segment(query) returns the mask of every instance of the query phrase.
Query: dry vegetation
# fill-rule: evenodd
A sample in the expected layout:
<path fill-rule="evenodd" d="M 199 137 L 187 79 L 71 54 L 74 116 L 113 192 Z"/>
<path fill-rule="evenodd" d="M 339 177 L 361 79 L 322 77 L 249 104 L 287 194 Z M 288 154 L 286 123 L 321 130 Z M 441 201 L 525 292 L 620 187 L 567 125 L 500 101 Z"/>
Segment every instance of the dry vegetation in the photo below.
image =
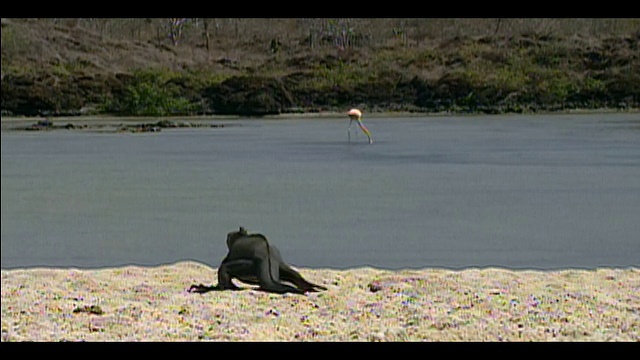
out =
<path fill-rule="evenodd" d="M 112 113 L 124 115 L 254 114 L 286 113 L 331 110 L 356 105 L 371 111 L 458 111 L 487 112 L 553 110 L 580 108 L 638 108 L 640 88 L 640 19 L 361 19 L 337 18 L 286 19 L 198 18 L 78 19 L 2 19 L 2 110 L 4 114 L 25 115 L 76 115 L 86 113 Z"/>

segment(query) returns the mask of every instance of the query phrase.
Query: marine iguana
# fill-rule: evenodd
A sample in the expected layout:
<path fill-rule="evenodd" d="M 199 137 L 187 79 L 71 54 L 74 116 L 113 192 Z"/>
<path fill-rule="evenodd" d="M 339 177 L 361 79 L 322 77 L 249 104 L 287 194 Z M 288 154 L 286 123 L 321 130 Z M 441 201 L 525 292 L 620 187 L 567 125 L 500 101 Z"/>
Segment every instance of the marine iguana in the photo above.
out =
<path fill-rule="evenodd" d="M 295 270 L 285 263 L 278 249 L 268 241 L 263 234 L 248 234 L 244 227 L 240 227 L 238 231 L 229 232 L 226 241 L 229 252 L 222 261 L 218 271 L 218 285 L 212 286 L 207 286 L 200 284 L 191 286 L 189 292 L 205 293 L 209 291 L 232 290 L 241 290 L 231 280 L 235 278 L 243 282 L 254 285 L 259 285 L 259 290 L 281 294 L 290 293 L 303 294 L 307 292 L 317 292 L 321 290 L 327 290 L 327 288 L 307 281 Z M 283 282 L 288 282 L 295 286 L 291 286 Z"/>

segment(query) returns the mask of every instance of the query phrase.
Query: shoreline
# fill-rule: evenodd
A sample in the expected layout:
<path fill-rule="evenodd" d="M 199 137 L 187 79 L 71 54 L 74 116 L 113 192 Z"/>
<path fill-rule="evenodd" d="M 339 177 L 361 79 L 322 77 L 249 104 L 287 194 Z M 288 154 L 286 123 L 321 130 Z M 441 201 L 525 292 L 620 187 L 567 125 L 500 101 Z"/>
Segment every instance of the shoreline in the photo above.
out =
<path fill-rule="evenodd" d="M 2 342 L 13 341 L 636 341 L 640 341 L 640 268 L 616 268 L 545 270 L 511 270 L 500 268 L 473 268 L 458 270 L 436 268 L 389 270 L 367 267 L 342 270 L 297 268 L 307 280 L 328 287 L 327 291 L 302 295 L 279 295 L 256 291 L 253 287 L 235 282 L 246 290 L 193 294 L 186 291 L 192 284 L 212 284 L 217 282 L 217 270 L 194 260 L 152 267 L 130 266 L 95 269 L 60 268 L 2 269 Z"/>
<path fill-rule="evenodd" d="M 248 115 L 217 115 L 213 114 L 207 115 L 187 115 L 165 116 L 121 116 L 113 114 L 80 115 L 66 116 L 38 116 L 4 115 L 0 116 L 3 121 L 35 121 L 47 118 L 63 121 L 64 120 L 73 121 L 74 119 L 89 120 L 114 119 L 129 121 L 138 121 L 142 119 L 152 120 L 157 119 L 163 120 L 190 119 L 217 120 L 240 119 L 247 120 L 303 118 L 347 118 L 347 108 L 343 111 L 297 112 L 275 114 L 275 115 L 252 116 Z M 508 112 L 494 113 L 472 112 L 455 112 L 451 111 L 435 112 L 405 111 L 372 111 L 362 110 L 365 117 L 431 117 L 454 116 L 490 116 L 513 115 L 544 115 L 589 114 L 634 113 L 640 113 L 640 108 L 599 108 L 595 109 L 585 108 L 579 109 L 572 109 L 548 111 L 524 112 Z"/>
<path fill-rule="evenodd" d="M 346 112 L 328 112 L 290 113 L 257 117 L 234 115 L 205 115 L 183 116 L 153 117 L 144 117 L 104 115 L 72 116 L 49 117 L 45 116 L 38 117 L 4 116 L 0 118 L 0 131 L 27 131 L 76 130 L 92 132 L 153 132 L 160 131 L 164 128 L 201 128 L 239 126 L 235 121 L 284 120 L 306 119 L 313 120 L 321 120 L 346 118 Z M 454 113 L 450 112 L 438 113 L 414 112 L 373 112 L 364 114 L 366 118 L 416 118 L 423 117 L 429 119 L 447 117 L 463 117 L 492 116 L 497 117 L 543 115 L 552 116 L 575 115 L 614 114 L 640 114 L 640 109 L 629 109 L 625 110 L 613 109 L 579 109 L 575 110 L 528 113 L 507 113 L 493 114 L 471 113 Z M 37 125 L 42 121 L 48 121 L 54 126 L 46 127 Z M 154 126 L 162 123 L 167 124 L 162 126 Z"/>
<path fill-rule="evenodd" d="M 538 268 L 534 267 L 519 267 L 515 268 L 496 265 L 455 267 L 435 266 L 392 268 L 388 268 L 364 264 L 350 267 L 311 267 L 292 265 L 291 266 L 297 269 L 301 269 L 319 272 L 355 272 L 363 270 L 370 270 L 378 272 L 398 273 L 418 271 L 418 272 L 435 271 L 453 272 L 476 271 L 488 271 L 527 272 L 531 272 L 548 273 L 570 271 L 603 271 L 607 270 L 616 271 L 639 271 L 640 276 L 640 267 L 634 265 L 624 266 L 611 266 L 607 265 L 591 267 L 581 267 L 577 266 L 571 267 Z M 116 265 L 104 266 L 64 266 L 46 265 L 28 266 L 4 267 L 0 268 L 1 272 L 26 271 L 46 271 L 51 270 L 55 271 L 59 270 L 80 271 L 101 271 L 125 268 L 129 268 L 152 269 L 164 267 L 180 266 L 182 264 L 191 264 L 216 270 L 217 267 L 198 260 L 186 259 L 172 262 L 160 263 L 151 265 L 135 263 L 125 263 Z"/>

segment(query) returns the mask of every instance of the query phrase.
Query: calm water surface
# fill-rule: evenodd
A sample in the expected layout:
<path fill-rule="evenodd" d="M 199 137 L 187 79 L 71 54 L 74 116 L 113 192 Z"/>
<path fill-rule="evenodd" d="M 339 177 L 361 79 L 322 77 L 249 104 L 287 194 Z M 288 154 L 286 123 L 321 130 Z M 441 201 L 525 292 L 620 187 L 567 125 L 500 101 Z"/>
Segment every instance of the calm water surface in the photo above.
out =
<path fill-rule="evenodd" d="M 157 265 L 190 259 L 217 266 L 226 253 L 225 234 L 243 225 L 251 232 L 261 232 L 279 247 L 286 261 L 301 267 L 346 268 L 369 266 L 392 269 L 434 267 L 460 268 L 493 266 L 542 269 L 640 266 L 640 114 L 594 114 L 585 115 L 560 115 L 400 118 L 369 118 L 365 120 L 376 141 L 370 146 L 362 133 L 347 143 L 347 119 L 232 120 L 242 126 L 165 130 L 159 133 L 123 134 L 56 131 L 38 133 L 2 131 L 1 138 L 1 268 L 53 266 L 91 268 L 127 265 Z"/>

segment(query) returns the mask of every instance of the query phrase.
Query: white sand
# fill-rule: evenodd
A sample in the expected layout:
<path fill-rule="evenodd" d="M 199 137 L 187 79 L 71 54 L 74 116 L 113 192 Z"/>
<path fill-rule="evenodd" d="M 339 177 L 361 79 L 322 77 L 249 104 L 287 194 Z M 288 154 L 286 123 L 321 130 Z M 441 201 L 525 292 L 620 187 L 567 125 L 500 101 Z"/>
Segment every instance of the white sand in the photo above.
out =
<path fill-rule="evenodd" d="M 640 341 L 640 268 L 617 269 L 546 271 L 512 271 L 501 269 L 471 269 L 460 271 L 433 269 L 391 271 L 368 268 L 344 270 L 298 268 L 305 278 L 329 288 L 326 292 L 304 295 L 278 295 L 257 291 L 244 284 L 249 290 L 213 292 L 198 294 L 186 292 L 191 284 L 216 284 L 216 270 L 195 262 L 182 262 L 177 264 L 155 267 L 129 267 L 89 270 L 49 268 L 18 270 L 2 270 L 2 341 L 374 341 Z"/>

